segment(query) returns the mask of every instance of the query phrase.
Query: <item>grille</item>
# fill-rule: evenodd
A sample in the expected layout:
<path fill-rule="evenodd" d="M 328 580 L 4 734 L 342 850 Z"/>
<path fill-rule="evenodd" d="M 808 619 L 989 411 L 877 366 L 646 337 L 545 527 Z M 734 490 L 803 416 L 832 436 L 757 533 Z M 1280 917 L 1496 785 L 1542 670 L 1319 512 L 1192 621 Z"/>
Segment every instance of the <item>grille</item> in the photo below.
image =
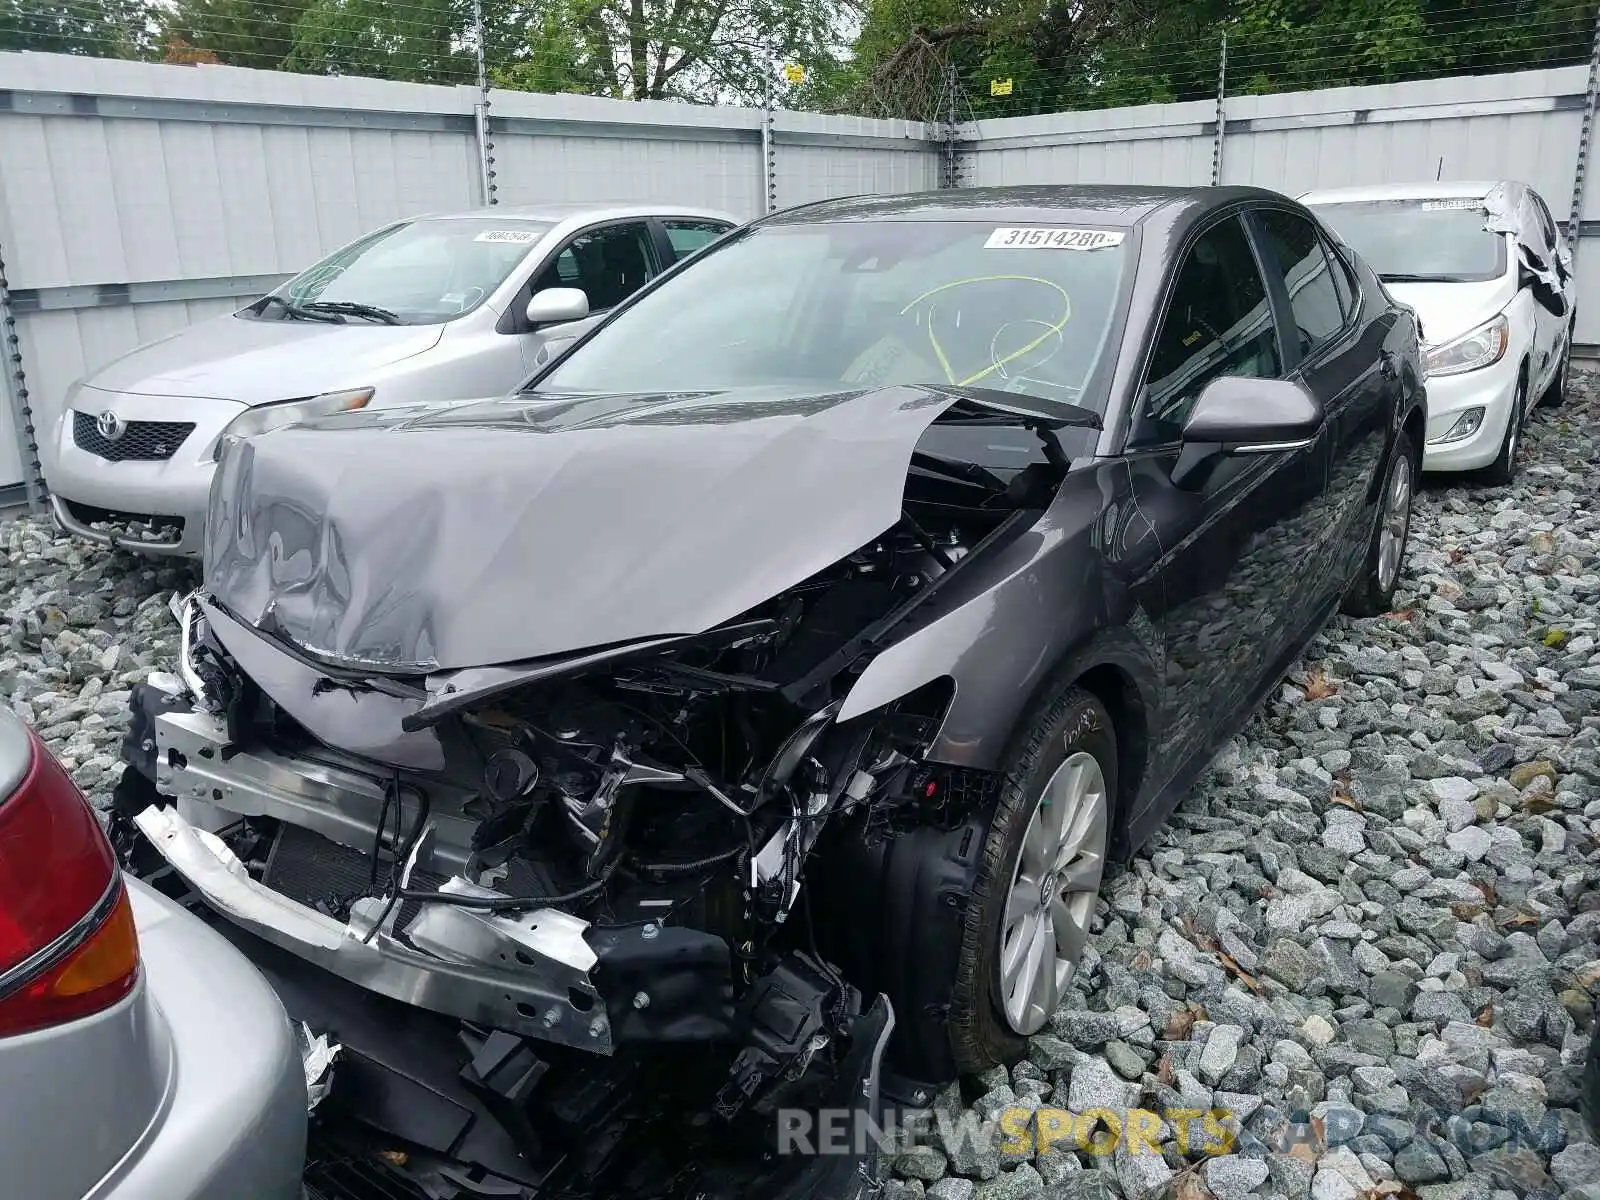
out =
<path fill-rule="evenodd" d="M 74 441 L 77 447 L 109 461 L 162 461 L 170 459 L 180 445 L 195 428 L 194 423 L 133 421 L 126 424 L 123 434 L 115 440 L 108 439 L 98 429 L 96 416 L 74 410 Z"/>
<path fill-rule="evenodd" d="M 303 1181 L 308 1200 L 428 1200 L 428 1194 L 389 1167 L 375 1155 L 367 1156 L 320 1148 L 313 1143 Z"/>
<path fill-rule="evenodd" d="M 141 514 L 103 508 L 63 499 L 64 505 L 74 520 L 89 527 L 115 526 L 108 531 L 133 541 L 152 541 L 163 544 L 175 544 L 180 541 L 185 522 L 181 517 L 156 514 Z"/>

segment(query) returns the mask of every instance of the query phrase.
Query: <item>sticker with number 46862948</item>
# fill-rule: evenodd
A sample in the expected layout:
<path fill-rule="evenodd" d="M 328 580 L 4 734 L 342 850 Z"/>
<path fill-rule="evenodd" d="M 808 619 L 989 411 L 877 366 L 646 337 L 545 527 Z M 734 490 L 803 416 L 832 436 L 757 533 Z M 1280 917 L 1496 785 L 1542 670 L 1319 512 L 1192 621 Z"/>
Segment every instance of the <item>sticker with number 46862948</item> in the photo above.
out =
<path fill-rule="evenodd" d="M 1056 249 L 1087 251 L 1120 246 L 1126 236 L 1124 231 L 1055 227 L 1002 227 L 994 230 L 985 242 L 985 248 Z"/>

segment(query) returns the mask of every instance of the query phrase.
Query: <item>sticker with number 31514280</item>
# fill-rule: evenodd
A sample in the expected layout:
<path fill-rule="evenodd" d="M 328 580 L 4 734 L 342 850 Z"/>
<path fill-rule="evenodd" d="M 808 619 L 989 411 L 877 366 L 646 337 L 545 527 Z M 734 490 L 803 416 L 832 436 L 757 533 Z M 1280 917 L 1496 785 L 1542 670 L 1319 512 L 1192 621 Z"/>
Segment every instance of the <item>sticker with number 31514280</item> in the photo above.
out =
<path fill-rule="evenodd" d="M 1056 249 L 1086 251 L 1097 250 L 1121 245 L 1125 236 L 1124 231 L 1086 229 L 1059 227 L 1002 227 L 994 230 L 984 244 L 986 249 Z"/>

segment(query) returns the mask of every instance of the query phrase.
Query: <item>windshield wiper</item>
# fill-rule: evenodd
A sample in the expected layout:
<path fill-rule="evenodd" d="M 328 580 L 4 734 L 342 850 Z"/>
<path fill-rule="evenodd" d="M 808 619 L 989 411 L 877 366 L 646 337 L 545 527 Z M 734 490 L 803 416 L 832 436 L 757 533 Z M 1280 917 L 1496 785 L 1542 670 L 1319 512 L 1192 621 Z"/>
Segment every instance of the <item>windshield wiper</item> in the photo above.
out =
<path fill-rule="evenodd" d="M 1448 274 L 1438 274 L 1380 273 L 1380 279 L 1385 282 L 1412 282 L 1416 283 L 1429 282 L 1463 282 L 1460 276 Z"/>
<path fill-rule="evenodd" d="M 1102 428 L 1101 418 L 1091 410 L 1063 401 L 989 388 L 958 385 L 928 385 L 931 391 L 957 398 L 957 402 L 941 416 L 939 423 L 956 424 L 1023 424 L 1054 429 L 1072 427 L 1098 430 Z"/>
<path fill-rule="evenodd" d="M 254 307 L 258 315 L 264 314 L 267 306 L 274 303 L 281 307 L 288 318 L 300 320 L 312 320 L 327 323 L 343 323 L 342 318 L 334 314 L 317 312 L 295 304 L 284 297 L 274 294 L 269 294 L 257 303 Z"/>
<path fill-rule="evenodd" d="M 324 301 L 312 301 L 302 307 L 313 313 L 324 313 L 355 316 L 377 321 L 390 325 L 397 325 L 401 323 L 401 318 L 390 310 L 373 305 L 358 302 L 340 301 L 336 302 Z"/>

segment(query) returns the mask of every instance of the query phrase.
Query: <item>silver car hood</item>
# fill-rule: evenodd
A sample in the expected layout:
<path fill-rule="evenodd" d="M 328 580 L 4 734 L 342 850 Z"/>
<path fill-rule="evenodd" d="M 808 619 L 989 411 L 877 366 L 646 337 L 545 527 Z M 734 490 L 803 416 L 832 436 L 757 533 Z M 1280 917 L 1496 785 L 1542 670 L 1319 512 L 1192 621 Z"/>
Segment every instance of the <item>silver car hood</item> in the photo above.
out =
<path fill-rule="evenodd" d="M 371 372 L 435 347 L 442 336 L 443 326 L 384 326 L 354 320 L 344 325 L 318 321 L 250 319 L 231 314 L 193 325 L 173 335 L 135 349 L 108 364 L 85 381 L 90 388 L 127 394 L 226 399 L 253 405 L 369 385 Z"/>
<path fill-rule="evenodd" d="M 236 617 L 331 663 L 396 673 L 419 673 L 536 658 L 666 635 L 695 635 L 731 619 L 868 543 L 899 520 L 911 453 L 953 397 L 916 386 L 799 397 L 779 390 L 644 397 L 518 397 L 426 411 L 364 411 L 267 434 L 230 448 L 213 484 L 205 557 L 206 587 Z"/>

